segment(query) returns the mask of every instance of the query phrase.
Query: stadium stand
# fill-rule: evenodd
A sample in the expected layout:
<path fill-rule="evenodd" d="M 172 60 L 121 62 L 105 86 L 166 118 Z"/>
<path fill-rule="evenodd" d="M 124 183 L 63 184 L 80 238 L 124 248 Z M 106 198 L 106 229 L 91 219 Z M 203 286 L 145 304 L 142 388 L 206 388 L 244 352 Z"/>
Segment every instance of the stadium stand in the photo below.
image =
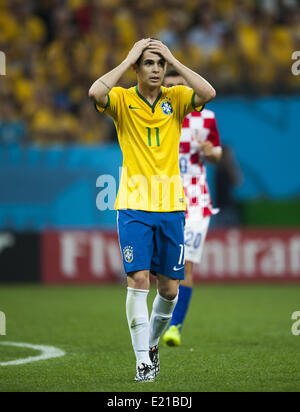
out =
<path fill-rule="evenodd" d="M 300 38 L 300 9 L 297 0 L 268 1 L 242 0 L 237 1 L 193 0 L 182 1 L 174 0 L 157 0 L 138 2 L 129 0 L 85 0 L 44 1 L 0 0 L 0 49 L 6 53 L 9 76 L 5 80 L 1 79 L 0 96 L 0 144 L 33 142 L 39 145 L 47 145 L 59 142 L 93 144 L 115 140 L 115 133 L 110 120 L 93 113 L 87 100 L 87 91 L 90 85 L 98 76 L 116 65 L 126 54 L 133 42 L 143 37 L 155 36 L 160 38 L 190 67 L 201 73 L 214 84 L 219 94 L 237 93 L 241 94 L 260 95 L 298 92 L 300 87 L 300 76 L 292 76 L 290 68 L 292 51 L 298 49 Z M 121 80 L 124 86 L 131 86 L 135 76 L 130 72 Z"/>

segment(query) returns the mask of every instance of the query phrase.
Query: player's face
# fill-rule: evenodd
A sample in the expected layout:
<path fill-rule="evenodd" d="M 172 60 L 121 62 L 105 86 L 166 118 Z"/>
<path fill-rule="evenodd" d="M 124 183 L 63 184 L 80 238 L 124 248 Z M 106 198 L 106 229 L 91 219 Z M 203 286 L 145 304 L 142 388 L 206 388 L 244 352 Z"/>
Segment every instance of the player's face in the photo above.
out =
<path fill-rule="evenodd" d="M 166 71 L 166 63 L 164 59 L 160 55 L 153 53 L 148 50 L 143 53 L 142 59 L 140 63 L 136 68 L 138 78 L 138 82 L 144 83 L 151 88 L 160 87 L 163 81 L 164 76 Z"/>
<path fill-rule="evenodd" d="M 181 76 L 166 76 L 164 80 L 164 86 L 168 88 L 169 87 L 171 87 L 181 85 L 186 85 L 186 83 L 183 77 Z"/>

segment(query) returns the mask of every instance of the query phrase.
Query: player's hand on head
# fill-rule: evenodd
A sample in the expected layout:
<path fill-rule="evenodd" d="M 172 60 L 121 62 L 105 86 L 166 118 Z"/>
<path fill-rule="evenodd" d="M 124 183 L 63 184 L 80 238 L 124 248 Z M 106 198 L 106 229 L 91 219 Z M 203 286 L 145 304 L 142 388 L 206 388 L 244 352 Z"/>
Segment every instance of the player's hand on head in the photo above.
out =
<path fill-rule="evenodd" d="M 131 50 L 130 50 L 128 54 L 127 59 L 131 65 L 135 64 L 145 49 L 149 47 L 150 42 L 150 38 L 146 38 L 148 39 L 142 39 L 135 43 Z"/>
<path fill-rule="evenodd" d="M 148 48 L 151 52 L 160 54 L 166 61 L 167 63 L 171 65 L 174 61 L 175 59 L 168 47 L 163 43 L 159 40 L 154 39 L 150 39 L 150 43 L 148 47 Z"/>

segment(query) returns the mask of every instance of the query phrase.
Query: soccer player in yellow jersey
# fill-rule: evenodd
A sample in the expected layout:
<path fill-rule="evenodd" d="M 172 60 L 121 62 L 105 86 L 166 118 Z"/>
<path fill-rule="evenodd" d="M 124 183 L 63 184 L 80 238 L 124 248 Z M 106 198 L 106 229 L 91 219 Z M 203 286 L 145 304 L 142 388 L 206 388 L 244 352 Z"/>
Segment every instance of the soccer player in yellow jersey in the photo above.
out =
<path fill-rule="evenodd" d="M 106 113 L 113 118 L 118 134 L 119 143 L 123 153 L 123 166 L 121 180 L 116 205 L 118 212 L 118 231 L 121 250 L 128 283 L 126 306 L 126 313 L 134 351 L 136 356 L 136 382 L 153 381 L 159 372 L 158 342 L 168 325 L 178 298 L 179 281 L 184 278 L 184 246 L 185 202 L 179 167 L 179 145 L 183 119 L 190 112 L 203 109 L 204 105 L 215 97 L 215 90 L 205 79 L 185 66 L 174 57 L 166 45 L 155 39 L 148 38 L 138 41 L 121 64 L 94 82 L 89 91 L 89 96 L 94 100 L 97 111 Z M 185 80 L 189 87 L 179 86 L 169 88 L 161 87 L 168 64 L 171 65 Z M 127 89 L 115 86 L 123 74 L 133 66 L 137 76 L 137 86 Z M 147 300 L 150 284 L 150 273 L 155 274 L 157 278 L 158 291 L 154 301 L 150 321 L 148 315 Z"/>

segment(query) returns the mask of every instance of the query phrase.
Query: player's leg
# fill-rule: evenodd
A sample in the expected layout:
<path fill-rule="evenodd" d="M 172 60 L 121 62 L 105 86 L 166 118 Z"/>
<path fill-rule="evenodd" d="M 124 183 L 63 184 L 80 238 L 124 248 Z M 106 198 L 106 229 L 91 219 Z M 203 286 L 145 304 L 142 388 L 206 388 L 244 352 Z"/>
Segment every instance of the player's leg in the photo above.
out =
<path fill-rule="evenodd" d="M 149 275 L 149 271 L 140 271 L 136 272 L 132 272 L 127 274 L 127 282 L 128 286 L 127 290 L 126 307 L 126 314 L 133 347 L 135 353 L 136 359 L 137 374 L 135 379 L 136 381 L 153 380 L 152 365 L 149 355 L 149 318 L 147 300 L 150 284 Z"/>
<path fill-rule="evenodd" d="M 193 267 L 195 263 L 200 263 L 203 251 L 204 244 L 209 224 L 210 217 L 207 217 L 199 221 L 193 220 L 188 220 L 185 229 L 185 253 L 186 257 L 185 268 L 185 280 L 181 281 L 179 291 L 178 302 L 175 309 L 168 329 L 163 338 L 164 343 L 169 346 L 177 346 L 181 344 L 181 335 L 183 324 L 187 314 L 190 305 L 193 289 Z"/>
<path fill-rule="evenodd" d="M 185 263 L 185 279 L 180 282 L 180 286 L 183 285 L 183 286 L 193 288 L 193 278 L 192 273 L 193 275 L 193 269 L 194 263 L 188 260 L 186 260 Z"/>
<path fill-rule="evenodd" d="M 186 316 L 189 306 L 192 295 L 193 287 L 193 275 L 192 277 L 194 263 L 188 260 L 185 263 L 185 279 L 180 282 L 178 302 L 176 307 L 174 311 L 172 319 L 170 323 L 170 327 L 174 325 L 174 326 L 178 327 L 178 332 L 181 333 L 182 326 Z"/>
<path fill-rule="evenodd" d="M 149 342 L 150 350 L 150 355 L 155 371 L 156 376 L 159 371 L 158 344 L 161 336 L 167 328 L 178 299 L 178 293 L 179 281 L 184 278 L 184 230 L 185 216 L 184 212 L 175 212 L 173 213 L 165 213 L 161 214 L 160 219 L 156 227 L 155 244 L 154 252 L 151 264 L 151 268 L 157 275 L 157 294 L 154 301 L 150 321 L 150 338 Z"/>
<path fill-rule="evenodd" d="M 160 369 L 160 365 L 158 347 L 159 340 L 167 328 L 172 316 L 173 311 L 176 306 L 178 295 L 179 279 L 172 279 L 163 275 L 157 274 L 157 294 L 153 303 L 150 321 L 149 353 L 152 363 L 155 376 L 159 375 Z"/>
<path fill-rule="evenodd" d="M 193 262 L 187 261 L 185 263 L 185 279 L 180 282 L 178 298 L 178 301 L 173 313 L 172 318 L 170 322 L 168 330 L 165 334 L 163 338 L 164 343 L 169 346 L 177 346 L 181 344 L 181 332 L 184 321 L 189 307 L 193 289 L 193 278 L 192 274 L 193 268 Z"/>
<path fill-rule="evenodd" d="M 145 216 L 137 211 L 123 210 L 118 212 L 118 229 L 120 245 L 122 253 L 124 267 L 127 274 L 127 285 L 126 312 L 131 339 L 136 358 L 137 375 L 135 381 L 146 381 L 153 380 L 152 365 L 149 356 L 149 318 L 147 302 L 150 281 L 149 274 L 152 253 L 153 235 L 151 225 L 145 224 Z"/>
<path fill-rule="evenodd" d="M 151 348 L 158 345 L 160 337 L 166 329 L 172 317 L 172 314 L 177 303 L 178 295 L 179 280 L 169 278 L 163 275 L 157 274 L 157 285 L 158 287 L 157 294 L 154 301 L 150 321 L 150 335 L 149 344 Z"/>
<path fill-rule="evenodd" d="M 127 274 L 127 284 L 128 288 L 140 290 L 145 290 L 149 291 L 150 283 L 150 281 L 149 270 L 145 270 L 141 271 L 131 272 Z"/>

